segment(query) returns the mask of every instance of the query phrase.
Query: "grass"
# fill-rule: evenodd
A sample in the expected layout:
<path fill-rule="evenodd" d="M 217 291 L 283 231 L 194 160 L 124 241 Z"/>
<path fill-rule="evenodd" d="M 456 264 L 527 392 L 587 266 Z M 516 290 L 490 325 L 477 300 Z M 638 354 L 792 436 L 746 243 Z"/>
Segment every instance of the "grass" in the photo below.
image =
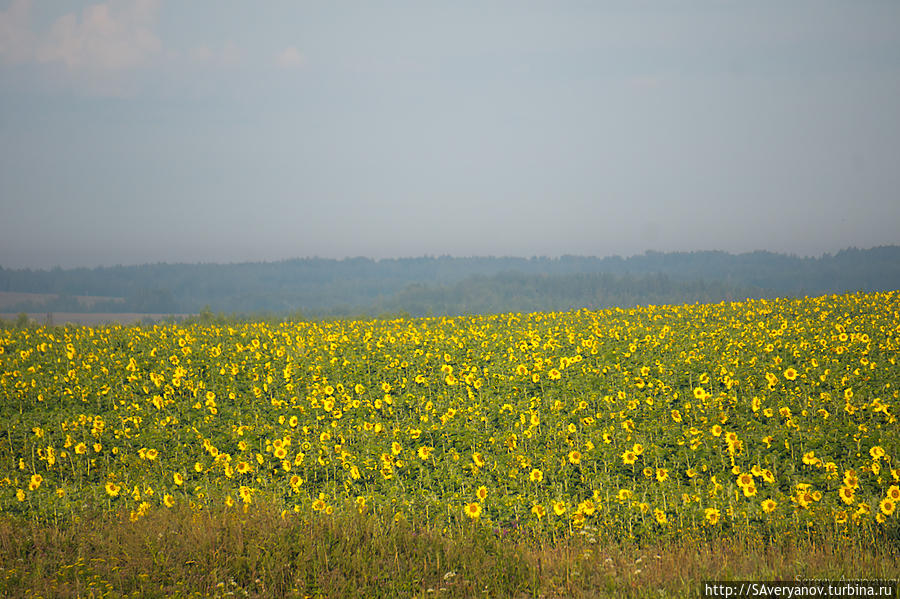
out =
<path fill-rule="evenodd" d="M 900 542 L 886 537 L 865 544 L 837 537 L 823 540 L 688 539 L 676 544 L 658 545 L 601 539 L 598 534 L 581 534 L 549 541 L 513 532 L 507 534 L 477 523 L 441 530 L 418 522 L 352 513 L 304 517 L 254 505 L 247 510 L 193 511 L 189 508 L 156 509 L 134 522 L 126 515 L 96 514 L 65 524 L 0 517 L 0 595 L 7 597 L 168 597 L 172 596 L 233 597 L 674 597 L 697 594 L 701 580 L 876 579 L 897 579 L 900 574 Z"/>

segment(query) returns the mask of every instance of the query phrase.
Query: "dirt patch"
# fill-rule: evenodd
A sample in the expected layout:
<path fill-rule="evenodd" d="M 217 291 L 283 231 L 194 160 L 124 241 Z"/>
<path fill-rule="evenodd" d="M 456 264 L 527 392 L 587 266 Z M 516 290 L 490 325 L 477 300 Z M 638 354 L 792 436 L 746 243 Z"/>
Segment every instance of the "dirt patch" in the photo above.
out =
<path fill-rule="evenodd" d="M 32 322 L 43 325 L 64 325 L 68 323 L 79 325 L 94 326 L 104 324 L 111 324 L 116 323 L 126 325 L 141 323 L 146 320 L 158 321 L 172 317 L 179 320 L 196 315 L 192 314 L 131 313 L 77 313 L 63 312 L 33 313 L 27 315 Z M 0 313 L 0 318 L 9 321 L 15 321 L 19 315 L 15 313 Z"/>
<path fill-rule="evenodd" d="M 37 304 L 44 304 L 50 301 L 58 299 L 59 294 L 0 291 L 0 310 L 24 302 L 33 302 Z M 106 302 L 110 301 L 119 302 L 124 302 L 124 298 L 120 297 L 94 296 L 80 296 L 73 296 L 81 305 L 88 308 L 99 302 Z"/>

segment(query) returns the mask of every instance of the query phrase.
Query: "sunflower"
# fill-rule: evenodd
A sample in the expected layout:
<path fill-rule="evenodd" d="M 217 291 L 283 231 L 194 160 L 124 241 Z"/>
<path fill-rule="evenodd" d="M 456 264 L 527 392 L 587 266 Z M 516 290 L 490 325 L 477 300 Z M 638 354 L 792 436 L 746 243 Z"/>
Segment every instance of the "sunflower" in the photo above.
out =
<path fill-rule="evenodd" d="M 182 485 L 184 481 L 182 476 L 179 472 L 175 472 L 174 474 L 173 472 L 173 480 L 176 485 Z"/>
<path fill-rule="evenodd" d="M 580 529 L 584 526 L 585 522 L 585 517 L 584 513 L 580 512 L 575 512 L 572 517 L 572 522 L 575 527 Z"/>
<path fill-rule="evenodd" d="M 472 519 L 477 519 L 481 515 L 482 509 L 478 502 L 474 502 L 464 505 L 464 511 L 466 516 Z"/>
<path fill-rule="evenodd" d="M 886 516 L 893 515 L 896 507 L 896 503 L 888 497 L 886 497 L 879 503 L 879 507 L 882 513 Z"/>
<path fill-rule="evenodd" d="M 478 452 L 474 452 L 472 458 L 474 464 L 480 468 L 484 466 L 484 458 L 482 454 Z"/>
<path fill-rule="evenodd" d="M 163 497 L 163 502 L 166 507 L 169 508 L 173 507 L 174 503 L 174 499 L 172 495 L 170 494 L 165 494 Z"/>
<path fill-rule="evenodd" d="M 792 367 L 790 367 L 785 370 L 783 374 L 786 379 L 792 381 L 796 379 L 798 375 L 797 370 Z"/>
<path fill-rule="evenodd" d="M 854 504 L 854 490 L 852 487 L 842 486 L 839 489 L 839 495 L 842 501 L 846 504 Z"/>
<path fill-rule="evenodd" d="M 738 476 L 737 484 L 743 488 L 754 484 L 754 480 L 752 475 L 747 473 L 743 473 Z"/>
<path fill-rule="evenodd" d="M 529 478 L 531 482 L 541 482 L 543 479 L 543 474 L 541 470 L 537 469 L 533 469 L 530 473 Z"/>
<path fill-rule="evenodd" d="M 36 490 L 41 484 L 43 480 L 42 476 L 39 474 L 35 474 L 31 476 L 29 484 L 29 490 L 32 491 Z"/>
<path fill-rule="evenodd" d="M 552 501 L 552 505 L 554 513 L 558 516 L 562 516 L 566 511 L 567 508 L 565 502 L 561 501 Z"/>
<path fill-rule="evenodd" d="M 582 459 L 582 455 L 578 450 L 573 450 L 568 454 L 568 458 L 569 462 L 576 465 L 580 463 Z"/>
<path fill-rule="evenodd" d="M 531 508 L 531 512 L 540 519 L 546 515 L 546 509 L 540 504 L 536 504 Z"/>
<path fill-rule="evenodd" d="M 770 499 L 765 499 L 767 500 L 762 501 L 761 506 L 764 513 L 770 513 L 776 508 L 777 504 L 774 500 Z"/>
<path fill-rule="evenodd" d="M 668 520 L 667 521 L 667 516 L 665 512 L 657 508 L 658 509 L 654 509 L 654 515 L 656 520 L 658 524 L 663 525 L 667 524 Z"/>
<path fill-rule="evenodd" d="M 900 486 L 896 485 L 892 485 L 892 486 L 888 488 L 886 496 L 890 499 L 895 502 L 900 501 Z"/>
<path fill-rule="evenodd" d="M 625 451 L 622 455 L 623 463 L 627 465 L 631 465 L 635 463 L 637 456 L 633 451 Z"/>
<path fill-rule="evenodd" d="M 418 448 L 417 453 L 420 459 L 424 461 L 429 459 L 433 451 L 433 447 L 427 446 L 422 446 Z"/>
<path fill-rule="evenodd" d="M 476 494 L 480 501 L 484 502 L 486 498 L 488 493 L 486 486 L 482 486 L 477 489 Z"/>
<path fill-rule="evenodd" d="M 112 497 L 117 497 L 122 487 L 109 480 L 105 485 L 105 490 L 108 495 Z"/>
<path fill-rule="evenodd" d="M 714 525 L 718 523 L 720 518 L 720 513 L 718 509 L 714 508 L 706 508 L 704 514 L 705 512 L 705 518 L 708 523 Z"/>

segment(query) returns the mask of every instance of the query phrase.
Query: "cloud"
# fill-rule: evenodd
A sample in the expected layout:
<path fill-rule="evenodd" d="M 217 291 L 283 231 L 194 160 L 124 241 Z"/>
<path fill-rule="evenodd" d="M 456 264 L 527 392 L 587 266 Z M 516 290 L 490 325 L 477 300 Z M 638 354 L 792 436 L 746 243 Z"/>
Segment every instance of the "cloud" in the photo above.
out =
<path fill-rule="evenodd" d="M 189 49 L 186 54 L 188 60 L 191 64 L 207 66 L 230 67 L 239 65 L 243 59 L 243 52 L 237 45 L 228 40 L 220 49 L 214 49 L 207 45 L 201 45 L 195 46 Z"/>
<path fill-rule="evenodd" d="M 8 9 L 0 13 L 0 61 L 6 64 L 20 64 L 34 59 L 35 37 L 30 30 L 29 26 L 31 5 L 31 0 L 13 0 Z"/>
<path fill-rule="evenodd" d="M 7 11 L 0 13 L 0 58 L 7 64 L 39 63 L 47 65 L 60 65 L 70 72 L 121 72 L 148 64 L 162 49 L 162 44 L 154 30 L 158 5 L 157 0 L 112 0 L 87 6 L 80 14 L 68 13 L 55 20 L 47 31 L 32 32 L 30 14 L 31 0 L 14 0 Z"/>
<path fill-rule="evenodd" d="M 297 68 L 303 66 L 306 61 L 305 57 L 301 54 L 297 48 L 293 46 L 289 46 L 282 51 L 277 57 L 277 62 L 279 66 L 286 68 Z"/>

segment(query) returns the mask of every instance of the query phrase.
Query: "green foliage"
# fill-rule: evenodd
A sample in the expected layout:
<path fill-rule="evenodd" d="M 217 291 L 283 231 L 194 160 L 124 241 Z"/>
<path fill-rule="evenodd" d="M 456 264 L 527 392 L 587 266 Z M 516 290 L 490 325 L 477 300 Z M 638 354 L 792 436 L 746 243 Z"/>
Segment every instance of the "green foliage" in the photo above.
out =
<path fill-rule="evenodd" d="M 431 257 L 375 260 L 360 258 L 337 260 L 313 258 L 264 263 L 224 264 L 161 264 L 39 271 L 0 268 L 0 290 L 55 294 L 48 301 L 18 303 L 9 310 L 33 312 L 88 312 L 197 313 L 204 305 L 233 319 L 264 315 L 268 318 L 296 317 L 298 309 L 310 320 L 371 314 L 447 315 L 517 311 L 544 311 L 642 305 L 729 301 L 749 298 L 797 296 L 860 291 L 874 292 L 900 288 L 900 247 L 892 246 L 864 250 L 850 249 L 813 259 L 762 252 L 733 255 L 722 252 L 662 253 L 650 252 L 634 257 L 474 258 Z M 82 302 L 77 296 L 107 296 L 107 301 Z"/>

